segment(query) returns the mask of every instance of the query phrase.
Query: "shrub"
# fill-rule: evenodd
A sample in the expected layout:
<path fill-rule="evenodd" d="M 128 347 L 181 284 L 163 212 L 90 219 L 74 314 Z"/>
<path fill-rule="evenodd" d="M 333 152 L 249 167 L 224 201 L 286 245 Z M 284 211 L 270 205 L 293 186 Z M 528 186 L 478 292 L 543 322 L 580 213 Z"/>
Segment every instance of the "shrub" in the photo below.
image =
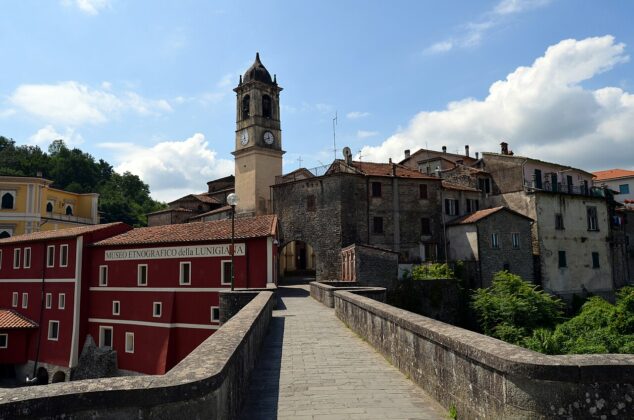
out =
<path fill-rule="evenodd" d="M 411 276 L 413 280 L 420 280 L 443 279 L 454 279 L 456 278 L 453 270 L 445 263 L 432 263 L 434 264 L 418 265 L 413 267 L 411 272 Z"/>
<path fill-rule="evenodd" d="M 541 328 L 552 328 L 561 320 L 564 306 L 562 302 L 541 290 L 536 286 L 507 271 L 502 271 L 495 274 L 491 287 L 476 290 L 472 297 L 472 306 L 476 313 L 480 326 L 485 334 L 516 344 L 521 343 L 525 337 L 532 335 L 534 330 Z"/>

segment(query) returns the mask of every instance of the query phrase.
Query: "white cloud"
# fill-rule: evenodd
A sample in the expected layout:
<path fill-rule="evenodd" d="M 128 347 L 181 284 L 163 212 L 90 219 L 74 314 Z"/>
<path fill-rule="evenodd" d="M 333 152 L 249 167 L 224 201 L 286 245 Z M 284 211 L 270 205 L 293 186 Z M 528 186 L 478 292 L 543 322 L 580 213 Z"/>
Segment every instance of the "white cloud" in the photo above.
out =
<path fill-rule="evenodd" d="M 358 130 L 357 133 L 357 138 L 362 139 L 372 137 L 379 135 L 379 132 L 377 131 L 370 131 Z"/>
<path fill-rule="evenodd" d="M 370 160 L 385 161 L 390 157 L 400 160 L 405 149 L 417 150 L 426 146 L 439 150 L 443 144 L 450 150 L 463 150 L 464 145 L 470 144 L 472 151 L 499 151 L 499 141 L 507 140 L 516 154 L 565 163 L 591 170 L 610 167 L 632 167 L 631 158 L 634 154 L 634 95 L 616 87 L 606 87 L 594 90 L 584 88 L 581 83 L 628 60 L 624 44 L 616 43 L 611 35 L 578 40 L 568 39 L 548 48 L 544 55 L 535 60 L 531 66 L 519 67 L 503 80 L 496 81 L 490 87 L 488 96 L 483 99 L 467 98 L 449 103 L 444 110 L 419 112 L 410 122 L 408 127 L 392 135 L 379 146 L 365 146 L 361 153 Z"/>
<path fill-rule="evenodd" d="M 48 146 L 53 140 L 63 139 L 66 145 L 72 147 L 82 144 L 84 140 L 82 136 L 72 128 L 66 128 L 64 133 L 59 133 L 52 125 L 48 125 L 36 131 L 36 133 L 29 137 L 29 143 L 43 147 Z"/>
<path fill-rule="evenodd" d="M 84 124 L 98 124 L 106 122 L 113 116 L 126 111 L 132 111 L 142 115 L 155 115 L 173 110 L 170 105 L 165 99 L 155 100 L 147 99 L 133 92 L 125 92 L 118 95 L 111 92 L 111 86 L 107 86 L 106 90 L 93 89 L 88 86 L 75 81 L 68 81 L 55 84 L 42 84 L 22 85 L 17 88 L 9 99 L 10 103 L 25 112 L 41 119 L 48 123 L 56 123 L 76 126 Z"/>
<path fill-rule="evenodd" d="M 166 141 L 158 143 L 151 147 L 143 147 L 129 143 L 102 143 L 98 146 L 113 150 L 117 163 L 114 169 L 121 173 L 128 171 L 139 176 L 143 181 L 149 184 L 152 195 L 155 199 L 169 202 L 187 194 L 204 192 L 207 181 L 232 174 L 234 170 L 234 161 L 227 159 L 218 159 L 217 152 L 209 147 L 209 143 L 201 133 L 197 133 L 184 141 Z"/>
<path fill-rule="evenodd" d="M 0 118 L 6 118 L 12 116 L 16 113 L 15 109 L 7 108 L 9 109 L 0 110 Z"/>
<path fill-rule="evenodd" d="M 435 43 L 426 48 L 423 52 L 426 54 L 433 54 L 444 53 L 456 48 L 464 48 L 473 47 L 479 45 L 487 32 L 491 29 L 505 22 L 510 16 L 529 11 L 549 4 L 552 0 L 501 0 L 493 9 L 483 14 L 479 20 L 467 23 L 462 26 L 462 30 L 457 34 L 447 39 Z"/>
<path fill-rule="evenodd" d="M 368 112 L 357 111 L 353 111 L 346 114 L 346 118 L 351 119 L 357 119 L 367 117 L 371 114 Z"/>
<path fill-rule="evenodd" d="M 111 0 L 62 0 L 62 4 L 68 7 L 71 6 L 77 7 L 81 11 L 87 14 L 92 15 L 97 15 L 102 10 L 110 7 Z"/>

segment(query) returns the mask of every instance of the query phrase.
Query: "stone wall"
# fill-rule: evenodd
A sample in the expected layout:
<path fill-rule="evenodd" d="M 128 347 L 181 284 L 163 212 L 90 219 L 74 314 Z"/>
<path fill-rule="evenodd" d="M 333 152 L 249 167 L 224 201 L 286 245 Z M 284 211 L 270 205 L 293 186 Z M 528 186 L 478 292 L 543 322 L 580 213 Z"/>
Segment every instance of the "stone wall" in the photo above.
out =
<path fill-rule="evenodd" d="M 334 292 L 338 290 L 349 290 L 372 299 L 382 302 L 386 302 L 386 292 L 385 288 L 375 287 L 361 287 L 355 282 L 348 281 L 344 282 L 310 282 L 310 293 L 311 297 L 328 307 L 334 308 Z"/>
<path fill-rule="evenodd" d="M 219 292 L 219 320 L 221 325 L 225 323 L 233 317 L 262 291 L 269 291 L 275 293 L 277 288 L 274 284 L 266 288 L 257 288 L 245 290 L 226 290 Z"/>
<path fill-rule="evenodd" d="M 126 419 L 149 418 L 233 419 L 237 417 L 248 388 L 248 379 L 259 355 L 261 344 L 267 332 L 275 300 L 272 292 L 261 292 L 241 311 L 212 335 L 169 372 L 161 376 L 143 376 L 87 380 L 53 384 L 46 386 L 10 389 L 0 389 L 0 419 L 40 418 L 59 419 L 78 419 L 99 418 Z"/>
<path fill-rule="evenodd" d="M 455 405 L 459 418 L 472 419 L 527 419 L 634 418 L 634 355 L 584 355 L 550 356 L 540 354 L 479 334 L 424 317 L 345 291 L 336 291 L 335 296 L 335 312 L 338 317 L 405 374 L 447 408 Z"/>

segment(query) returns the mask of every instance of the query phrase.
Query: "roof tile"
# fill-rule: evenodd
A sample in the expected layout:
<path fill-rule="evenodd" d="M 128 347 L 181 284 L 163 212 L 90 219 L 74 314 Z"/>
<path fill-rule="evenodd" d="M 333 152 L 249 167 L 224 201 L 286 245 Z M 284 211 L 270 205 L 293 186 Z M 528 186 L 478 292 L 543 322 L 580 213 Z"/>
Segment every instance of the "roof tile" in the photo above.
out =
<path fill-rule="evenodd" d="M 31 320 L 20 314 L 16 311 L 11 309 L 0 309 L 0 330 L 7 329 L 16 329 L 33 328 L 37 328 L 38 324 Z"/>
<path fill-rule="evenodd" d="M 596 181 L 598 181 L 614 179 L 630 177 L 634 177 L 634 171 L 630 170 L 618 169 L 608 169 L 610 170 L 598 171 L 592 173 L 596 176 Z"/>
<path fill-rule="evenodd" d="M 0 239 L 0 245 L 32 241 L 49 240 L 66 238 L 79 236 L 85 234 L 97 231 L 118 225 L 126 225 L 121 222 L 114 222 L 116 223 L 103 224 L 77 227 L 57 230 L 36 232 L 28 234 L 18 235 L 8 238 Z"/>

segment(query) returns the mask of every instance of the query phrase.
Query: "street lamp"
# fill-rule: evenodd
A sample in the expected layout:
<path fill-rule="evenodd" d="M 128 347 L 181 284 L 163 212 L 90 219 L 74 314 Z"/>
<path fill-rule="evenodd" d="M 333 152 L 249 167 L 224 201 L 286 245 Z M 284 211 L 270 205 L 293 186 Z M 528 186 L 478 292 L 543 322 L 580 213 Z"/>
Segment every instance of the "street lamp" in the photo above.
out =
<path fill-rule="evenodd" d="M 227 204 L 231 206 L 232 210 L 231 215 L 232 224 L 231 245 L 231 291 L 235 290 L 234 289 L 234 258 L 235 250 L 234 246 L 235 236 L 235 208 L 239 201 L 238 194 L 232 193 L 227 196 Z"/>

